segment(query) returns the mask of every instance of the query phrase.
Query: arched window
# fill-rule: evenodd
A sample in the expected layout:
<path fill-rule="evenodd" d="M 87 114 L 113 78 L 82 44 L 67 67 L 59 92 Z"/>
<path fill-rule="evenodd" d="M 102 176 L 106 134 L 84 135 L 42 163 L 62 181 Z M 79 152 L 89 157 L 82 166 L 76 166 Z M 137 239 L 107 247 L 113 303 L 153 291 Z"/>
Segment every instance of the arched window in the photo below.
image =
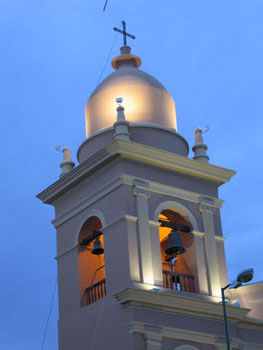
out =
<path fill-rule="evenodd" d="M 93 239 L 92 241 L 87 244 L 83 244 L 87 238 L 92 237 L 91 235 L 94 234 L 94 231 L 99 232 L 102 226 L 100 219 L 95 216 L 93 216 L 86 220 L 81 229 L 79 235 L 78 239 L 79 247 L 78 259 L 79 273 L 79 281 L 81 305 L 82 306 L 88 305 L 98 300 L 106 295 L 105 280 L 104 256 L 103 241 L 103 235 L 101 234 Z M 101 249 L 94 250 L 96 247 Z"/>
<path fill-rule="evenodd" d="M 172 228 L 160 226 L 159 232 L 162 264 L 164 287 L 189 292 L 194 292 L 194 277 L 192 269 L 192 259 L 187 253 L 190 247 L 192 246 L 194 238 L 191 232 L 187 233 L 177 230 L 174 237 L 176 240 L 172 241 L 170 235 L 173 230 Z M 181 225 L 188 226 L 192 231 L 192 226 L 190 222 L 186 217 L 179 213 L 170 209 L 164 209 L 159 216 L 159 220 L 169 223 L 176 223 Z M 176 254 L 170 254 L 168 248 L 177 246 L 182 249 Z"/>
<path fill-rule="evenodd" d="M 182 345 L 177 347 L 173 350 L 198 350 L 197 348 L 191 345 Z"/>

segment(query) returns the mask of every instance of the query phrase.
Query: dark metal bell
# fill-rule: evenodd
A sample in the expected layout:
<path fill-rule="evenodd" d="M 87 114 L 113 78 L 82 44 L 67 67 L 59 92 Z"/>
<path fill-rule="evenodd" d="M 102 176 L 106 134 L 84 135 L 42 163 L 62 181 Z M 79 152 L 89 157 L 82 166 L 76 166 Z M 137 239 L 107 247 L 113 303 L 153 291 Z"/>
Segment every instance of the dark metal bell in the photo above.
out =
<path fill-rule="evenodd" d="M 98 237 L 97 237 L 93 245 L 92 254 L 97 255 L 99 255 L 104 254 L 104 250 Z"/>
<path fill-rule="evenodd" d="M 172 231 L 169 235 L 167 245 L 165 249 L 165 253 L 168 255 L 172 255 L 176 256 L 185 253 L 186 249 L 181 240 L 180 233 L 176 231 Z"/>

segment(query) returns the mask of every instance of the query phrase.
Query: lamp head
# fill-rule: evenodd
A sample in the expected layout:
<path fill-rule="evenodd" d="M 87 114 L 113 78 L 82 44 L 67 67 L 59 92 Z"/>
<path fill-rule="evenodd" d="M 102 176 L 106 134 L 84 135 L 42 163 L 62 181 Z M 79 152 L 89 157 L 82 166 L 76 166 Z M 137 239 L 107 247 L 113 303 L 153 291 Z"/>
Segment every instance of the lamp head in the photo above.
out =
<path fill-rule="evenodd" d="M 242 283 L 246 283 L 250 281 L 251 280 L 252 280 L 254 274 L 254 270 L 251 268 L 247 269 L 246 269 L 240 272 L 237 277 L 237 281 Z"/>

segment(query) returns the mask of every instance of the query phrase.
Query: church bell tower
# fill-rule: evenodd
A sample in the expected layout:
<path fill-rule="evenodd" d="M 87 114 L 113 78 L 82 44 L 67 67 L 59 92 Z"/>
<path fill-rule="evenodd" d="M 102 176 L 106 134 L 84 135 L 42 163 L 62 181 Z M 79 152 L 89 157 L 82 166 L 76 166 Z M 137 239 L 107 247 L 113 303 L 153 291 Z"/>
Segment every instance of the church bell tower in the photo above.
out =
<path fill-rule="evenodd" d="M 78 165 L 74 167 L 68 147 L 64 149 L 64 159 L 61 165 L 62 171 L 60 179 L 38 195 L 38 199 L 55 207 L 55 218 L 52 223 L 56 229 L 59 308 L 59 350 L 124 349 L 128 350 L 215 349 L 224 350 L 224 329 L 220 294 L 221 288 L 228 283 L 227 279 L 223 237 L 221 228 L 220 211 L 223 202 L 218 197 L 218 187 L 231 179 L 236 172 L 209 164 L 200 128 L 195 130 L 194 160 L 188 157 L 189 147 L 187 142 L 177 131 L 174 100 L 162 84 L 153 77 L 139 69 L 141 62 L 140 58 L 132 54 L 129 46 L 124 45 L 119 56 L 111 60 L 114 71 L 97 86 L 87 102 L 85 114 L 86 126 L 86 140 L 80 145 L 77 155 Z M 238 339 L 237 322 L 246 316 L 248 309 L 229 307 L 228 311 L 233 337 Z"/>

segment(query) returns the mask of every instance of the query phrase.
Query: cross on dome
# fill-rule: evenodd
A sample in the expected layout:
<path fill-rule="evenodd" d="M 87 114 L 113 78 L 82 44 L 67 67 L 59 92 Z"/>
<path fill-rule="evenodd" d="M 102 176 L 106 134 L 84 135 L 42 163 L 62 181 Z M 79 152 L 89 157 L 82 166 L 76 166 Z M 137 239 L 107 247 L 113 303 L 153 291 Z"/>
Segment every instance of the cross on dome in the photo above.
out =
<path fill-rule="evenodd" d="M 126 32 L 126 22 L 124 21 L 122 21 L 123 30 L 118 29 L 120 28 L 114 27 L 113 30 L 122 34 L 123 34 L 123 40 L 124 46 L 127 46 L 127 37 L 130 37 L 131 39 L 135 39 L 135 36 Z"/>

